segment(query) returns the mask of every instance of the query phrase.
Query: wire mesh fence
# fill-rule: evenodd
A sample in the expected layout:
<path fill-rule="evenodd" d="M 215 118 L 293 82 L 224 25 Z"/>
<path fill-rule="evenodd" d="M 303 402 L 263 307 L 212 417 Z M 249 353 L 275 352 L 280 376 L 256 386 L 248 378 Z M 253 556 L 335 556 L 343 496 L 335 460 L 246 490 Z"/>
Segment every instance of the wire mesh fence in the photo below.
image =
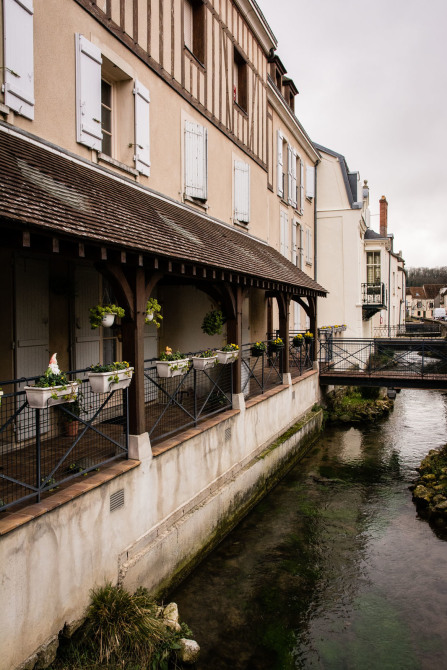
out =
<path fill-rule="evenodd" d="M 267 390 L 283 383 L 282 368 L 283 347 L 272 347 L 269 341 L 262 342 L 265 350 L 256 345 L 260 343 L 254 343 L 243 345 L 241 351 L 242 360 L 241 371 L 241 391 L 247 399 L 254 396 L 262 394 Z"/>
<path fill-rule="evenodd" d="M 26 398 L 25 385 L 32 385 L 37 378 L 22 379 L 0 382 L 3 391 L 0 408 L 0 511 L 21 503 L 38 502 L 46 494 L 55 490 L 69 480 L 82 476 L 116 459 L 127 457 L 128 447 L 128 388 L 105 393 L 93 393 L 88 379 L 80 380 L 78 394 L 75 399 L 51 406 L 47 401 L 42 409 L 30 408 Z M 86 369 L 67 374 L 72 377 L 86 372 Z"/>
<path fill-rule="evenodd" d="M 163 370 L 158 367 L 154 358 L 144 362 L 146 425 L 152 444 L 189 427 L 196 426 L 203 420 L 232 407 L 232 364 L 219 364 L 217 360 L 199 359 L 197 363 L 191 361 L 192 354 L 188 354 L 188 363 L 184 365 L 174 361 L 171 366 L 165 365 Z M 205 369 L 197 369 L 195 365 L 205 366 Z M 160 372 L 169 376 L 160 376 Z"/>

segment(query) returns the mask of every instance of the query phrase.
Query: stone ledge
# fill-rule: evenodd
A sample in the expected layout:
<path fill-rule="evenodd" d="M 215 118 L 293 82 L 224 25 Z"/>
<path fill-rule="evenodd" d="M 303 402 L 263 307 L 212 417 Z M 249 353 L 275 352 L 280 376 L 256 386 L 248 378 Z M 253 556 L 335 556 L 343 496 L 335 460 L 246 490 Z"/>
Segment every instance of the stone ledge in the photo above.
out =
<path fill-rule="evenodd" d="M 152 453 L 154 458 L 165 452 L 210 429 L 234 416 L 240 414 L 240 409 L 234 409 L 232 410 L 228 410 L 212 418 L 203 421 L 199 426 L 185 430 L 175 437 L 166 439 L 152 447 Z"/>
<path fill-rule="evenodd" d="M 139 466 L 141 461 L 131 460 L 127 460 L 122 462 L 116 463 L 108 467 L 99 473 L 95 473 L 85 480 L 76 480 L 70 485 L 45 499 L 39 503 L 31 504 L 21 510 L 14 512 L 2 512 L 0 515 L 0 536 L 4 535 L 10 532 L 34 519 L 63 505 L 68 502 Z"/>

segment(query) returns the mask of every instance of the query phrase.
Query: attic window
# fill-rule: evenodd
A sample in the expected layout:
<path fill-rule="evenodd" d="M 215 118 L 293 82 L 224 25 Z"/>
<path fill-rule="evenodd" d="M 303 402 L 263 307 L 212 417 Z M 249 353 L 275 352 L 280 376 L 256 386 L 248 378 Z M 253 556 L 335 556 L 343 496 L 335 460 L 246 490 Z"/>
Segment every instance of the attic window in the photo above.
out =
<path fill-rule="evenodd" d="M 236 48 L 234 50 L 233 80 L 234 90 L 234 101 L 242 110 L 246 112 L 248 108 L 248 66 L 246 61 Z"/>
<path fill-rule="evenodd" d="M 184 0 L 184 43 L 187 50 L 203 65 L 205 62 L 205 9 L 202 0 Z"/>

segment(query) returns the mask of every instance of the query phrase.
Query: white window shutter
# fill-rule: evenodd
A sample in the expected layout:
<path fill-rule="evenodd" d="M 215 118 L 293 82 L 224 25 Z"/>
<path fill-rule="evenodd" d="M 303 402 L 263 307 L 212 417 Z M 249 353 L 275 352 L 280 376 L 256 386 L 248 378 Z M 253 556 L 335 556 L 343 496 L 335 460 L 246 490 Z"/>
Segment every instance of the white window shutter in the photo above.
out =
<path fill-rule="evenodd" d="M 299 209 L 301 214 L 303 213 L 304 201 L 304 164 L 302 160 L 300 160 L 300 196 Z"/>
<path fill-rule="evenodd" d="M 291 156 L 292 161 L 291 178 L 291 189 L 290 198 L 292 206 L 296 208 L 297 206 L 297 155 L 294 149 Z"/>
<path fill-rule="evenodd" d="M 288 218 L 287 212 L 280 210 L 280 251 L 282 255 L 288 257 L 289 253 Z"/>
<path fill-rule="evenodd" d="M 284 194 L 283 189 L 283 137 L 282 133 L 278 130 L 277 133 L 277 194 L 282 198 Z"/>
<path fill-rule="evenodd" d="M 294 265 L 297 265 L 297 225 L 294 221 L 292 224 L 292 239 L 291 260 Z"/>
<path fill-rule="evenodd" d="M 149 90 L 140 82 L 136 80 L 134 89 L 135 103 L 135 153 L 134 157 L 136 169 L 141 173 L 147 176 L 150 176 L 150 134 L 149 115 L 150 99 Z"/>
<path fill-rule="evenodd" d="M 303 229 L 300 225 L 299 234 L 300 243 L 299 256 L 299 268 L 303 270 L 304 264 L 304 238 Z"/>
<path fill-rule="evenodd" d="M 186 120 L 185 125 L 185 191 L 186 195 L 204 200 L 207 198 L 207 129 L 202 126 Z"/>
<path fill-rule="evenodd" d="M 102 144 L 101 119 L 101 50 L 80 34 L 76 34 L 76 109 L 77 131 L 77 141 L 101 152 Z"/>
<path fill-rule="evenodd" d="M 306 166 L 306 197 L 313 198 L 315 195 L 315 168 L 312 166 Z"/>
<path fill-rule="evenodd" d="M 234 161 L 234 216 L 235 220 L 248 223 L 250 218 L 250 171 L 249 166 L 247 163 L 240 161 Z"/>
<path fill-rule="evenodd" d="M 292 205 L 292 162 L 293 152 L 292 148 L 288 143 L 287 148 L 287 192 L 288 190 L 287 197 L 288 203 Z"/>
<path fill-rule="evenodd" d="M 34 116 L 34 67 L 33 44 L 33 0 L 4 0 L 4 64 L 5 104 L 17 113 L 33 120 Z"/>

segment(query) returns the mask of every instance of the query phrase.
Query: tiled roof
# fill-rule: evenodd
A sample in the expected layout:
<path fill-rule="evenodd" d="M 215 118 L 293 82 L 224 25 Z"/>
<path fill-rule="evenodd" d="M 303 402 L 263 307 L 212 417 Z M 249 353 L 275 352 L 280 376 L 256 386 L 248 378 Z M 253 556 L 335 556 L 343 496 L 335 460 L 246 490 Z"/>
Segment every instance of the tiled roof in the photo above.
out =
<path fill-rule="evenodd" d="M 436 298 L 439 294 L 440 290 L 445 286 L 442 284 L 424 284 L 423 288 L 424 288 L 426 296 L 428 299 L 432 299 Z"/>
<path fill-rule="evenodd" d="M 88 241 L 102 245 L 112 245 L 139 253 L 196 263 L 245 275 L 308 289 L 310 294 L 325 295 L 327 291 L 295 266 L 275 249 L 250 235 L 199 213 L 192 208 L 168 199 L 127 179 L 117 177 L 109 171 L 67 154 L 59 149 L 7 131 L 10 127 L 0 123 L 0 217 L 11 222 L 18 222 L 57 234 L 71 236 L 82 242 Z"/>
<path fill-rule="evenodd" d="M 407 287 L 407 294 L 410 294 L 413 299 L 426 299 L 427 297 L 425 293 L 424 287 Z"/>

